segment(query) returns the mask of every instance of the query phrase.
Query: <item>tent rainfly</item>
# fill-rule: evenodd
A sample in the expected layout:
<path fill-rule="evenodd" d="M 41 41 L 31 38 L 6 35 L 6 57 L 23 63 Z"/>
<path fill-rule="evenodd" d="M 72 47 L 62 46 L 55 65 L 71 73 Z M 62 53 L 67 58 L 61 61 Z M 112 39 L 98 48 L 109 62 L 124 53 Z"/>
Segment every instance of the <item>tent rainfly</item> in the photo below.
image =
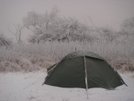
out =
<path fill-rule="evenodd" d="M 67 87 L 71 88 L 75 87 L 76 88 L 85 88 L 86 90 L 89 88 L 99 87 L 111 90 L 119 86 L 124 84 L 126 85 L 125 83 L 119 74 L 107 63 L 105 59 L 98 55 L 92 52 L 86 51 L 77 51 L 72 53 L 71 53 L 64 57 L 59 63 L 55 64 L 47 69 L 47 72 L 48 74 L 43 84 L 46 84 L 54 86 L 63 87 Z"/>

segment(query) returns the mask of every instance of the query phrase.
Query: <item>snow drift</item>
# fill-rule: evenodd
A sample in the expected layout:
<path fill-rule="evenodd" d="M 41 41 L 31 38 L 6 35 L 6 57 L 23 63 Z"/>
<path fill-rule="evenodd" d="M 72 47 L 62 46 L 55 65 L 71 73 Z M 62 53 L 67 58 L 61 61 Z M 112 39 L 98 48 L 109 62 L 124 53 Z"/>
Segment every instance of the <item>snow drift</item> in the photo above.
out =
<path fill-rule="evenodd" d="M 42 71 L 38 72 L 24 73 L 0 73 L 0 101 L 86 101 L 84 100 L 91 101 L 134 101 L 134 78 L 131 76 L 134 76 L 134 74 L 130 73 L 121 74 L 121 75 L 126 83 L 127 83 L 128 87 L 124 86 L 126 85 L 120 86 L 114 90 L 108 90 L 100 88 L 93 88 L 88 90 L 89 94 L 89 99 L 87 99 L 85 89 L 75 88 L 62 88 L 45 85 L 43 87 L 42 84 L 46 75 L 46 72 Z"/>

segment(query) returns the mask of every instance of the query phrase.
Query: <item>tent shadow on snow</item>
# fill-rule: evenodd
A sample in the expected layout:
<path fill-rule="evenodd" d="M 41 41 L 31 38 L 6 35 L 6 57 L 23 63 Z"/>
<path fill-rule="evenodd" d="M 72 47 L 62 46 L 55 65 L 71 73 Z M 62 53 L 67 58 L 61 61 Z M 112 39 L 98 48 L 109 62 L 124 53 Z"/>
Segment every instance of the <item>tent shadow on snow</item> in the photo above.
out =
<path fill-rule="evenodd" d="M 85 88 L 86 90 L 89 88 L 99 87 L 111 90 L 112 89 L 113 89 L 124 84 L 126 85 L 122 78 L 121 77 L 116 70 L 115 70 L 107 63 L 105 59 L 98 55 L 92 52 L 86 51 L 77 51 L 72 53 L 71 53 L 66 56 L 58 63 L 48 68 L 47 71 L 48 74 L 43 84 L 60 87 L 65 87 L 74 88 L 72 87 L 79 88 Z"/>

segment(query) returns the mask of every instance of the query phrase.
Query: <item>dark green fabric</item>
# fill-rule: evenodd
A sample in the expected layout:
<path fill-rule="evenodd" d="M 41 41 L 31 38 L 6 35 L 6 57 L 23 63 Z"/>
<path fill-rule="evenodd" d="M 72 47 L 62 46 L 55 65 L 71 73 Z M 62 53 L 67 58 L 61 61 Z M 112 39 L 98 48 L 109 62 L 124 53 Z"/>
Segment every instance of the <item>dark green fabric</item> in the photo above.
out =
<path fill-rule="evenodd" d="M 48 69 L 48 76 L 46 77 L 45 84 L 52 85 L 52 86 L 65 87 L 71 87 L 86 88 L 85 83 L 85 64 L 83 63 L 86 63 L 87 72 L 88 82 L 88 88 L 99 87 L 105 88 L 108 89 L 113 89 L 123 84 L 123 80 L 122 79 L 117 72 L 113 70 L 109 64 L 101 57 L 98 55 L 91 52 L 85 52 L 79 51 L 70 54 L 64 57 L 59 63 L 54 65 L 49 68 Z M 84 56 L 86 60 L 86 62 L 84 62 L 84 61 Z"/>
<path fill-rule="evenodd" d="M 84 65 L 83 60 L 83 58 L 81 57 L 78 58 L 69 60 L 64 60 L 58 64 L 56 68 L 53 70 L 51 74 L 48 78 L 45 83 L 51 85 L 65 87 L 83 87 L 84 89 L 85 85 L 85 82 L 82 80 L 85 78 L 84 74 L 85 76 L 84 70 L 83 63 Z"/>
<path fill-rule="evenodd" d="M 85 56 L 95 58 L 104 60 L 105 59 L 100 56 L 92 52 L 86 51 L 77 51 L 72 53 L 71 53 L 64 57 L 62 60 L 65 60 L 74 58 L 81 57 Z"/>
<path fill-rule="evenodd" d="M 110 89 L 112 89 L 120 85 L 122 85 L 121 79 L 120 76 L 118 76 L 117 72 L 114 71 L 108 63 L 102 60 L 91 58 L 86 58 L 88 76 L 88 80 L 89 88 L 96 87 L 100 87 Z"/>

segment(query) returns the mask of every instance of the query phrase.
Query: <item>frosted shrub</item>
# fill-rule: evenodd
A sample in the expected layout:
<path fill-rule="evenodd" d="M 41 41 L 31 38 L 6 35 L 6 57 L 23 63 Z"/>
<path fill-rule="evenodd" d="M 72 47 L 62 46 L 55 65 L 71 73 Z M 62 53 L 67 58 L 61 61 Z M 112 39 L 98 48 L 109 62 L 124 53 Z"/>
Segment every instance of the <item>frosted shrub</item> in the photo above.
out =
<path fill-rule="evenodd" d="M 0 47 L 5 46 L 3 47 L 7 47 L 10 46 L 12 42 L 11 41 L 11 40 L 5 37 L 4 34 L 5 33 L 0 32 Z"/>
<path fill-rule="evenodd" d="M 103 41 L 91 43 L 87 42 L 81 42 L 77 41 L 73 42 L 47 42 L 44 44 L 19 44 L 19 45 L 17 44 L 12 47 L 9 49 L 4 48 L 0 48 L 0 71 L 32 71 L 39 70 L 43 68 L 46 68 L 61 60 L 64 56 L 72 52 L 79 50 L 86 50 L 94 52 L 100 55 L 106 59 L 112 66 L 114 68 L 118 68 L 116 69 L 122 68 L 133 70 L 134 64 L 133 60 L 134 60 L 133 56 L 134 56 L 133 52 L 134 48 L 131 47 L 131 44 L 120 44 L 122 43 L 116 44 L 115 42 L 107 43 L 107 42 L 103 40 Z"/>
<path fill-rule="evenodd" d="M 113 68 L 125 70 L 130 71 L 134 71 L 134 47 L 132 47 L 134 43 L 133 42 L 133 38 L 132 37 L 124 36 L 118 37 L 113 41 L 104 40 L 100 40 L 101 36 L 98 37 L 99 41 L 95 39 L 90 42 L 85 41 L 81 42 L 78 41 L 62 42 L 55 41 L 51 42 L 40 43 L 32 44 L 15 44 L 11 47 L 7 48 L 5 47 L 1 47 L 0 50 L 0 71 L 34 71 L 49 67 L 50 66 L 57 62 L 58 62 L 66 55 L 72 52 L 79 50 L 83 50 L 91 51 L 98 54 L 106 59 L 110 64 Z M 94 35 L 91 37 L 95 37 Z M 96 32 L 95 32 L 96 34 L 98 33 Z M 126 40 L 123 39 L 128 39 Z"/>

